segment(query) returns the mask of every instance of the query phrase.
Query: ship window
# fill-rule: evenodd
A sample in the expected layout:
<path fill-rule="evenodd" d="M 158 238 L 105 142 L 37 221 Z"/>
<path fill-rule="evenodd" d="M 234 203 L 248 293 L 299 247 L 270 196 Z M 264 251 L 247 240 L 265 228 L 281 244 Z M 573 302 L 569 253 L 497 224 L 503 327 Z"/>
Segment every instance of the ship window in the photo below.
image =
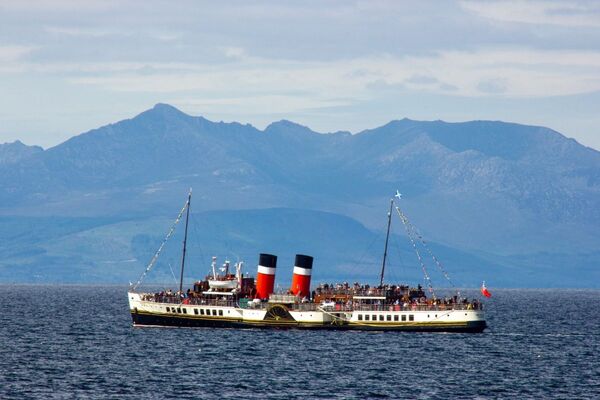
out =
<path fill-rule="evenodd" d="M 376 315 L 372 315 L 372 320 L 375 321 L 377 320 L 377 316 Z"/>
<path fill-rule="evenodd" d="M 166 307 L 166 311 L 169 312 L 170 312 L 170 307 Z"/>
<path fill-rule="evenodd" d="M 180 313 L 181 313 L 181 308 L 177 308 L 177 312 Z"/>
<path fill-rule="evenodd" d="M 430 315 L 428 313 L 427 317 L 430 318 Z"/>
<path fill-rule="evenodd" d="M 212 315 L 215 316 L 217 315 L 217 310 L 215 309 L 212 310 Z"/>
<path fill-rule="evenodd" d="M 387 321 L 391 321 L 391 315 L 387 315 Z"/>
<path fill-rule="evenodd" d="M 399 316 L 398 315 L 394 315 L 394 321 L 399 321 Z"/>
<path fill-rule="evenodd" d="M 220 315 L 218 316 L 223 316 L 223 310 L 219 310 L 218 314 Z"/>
<path fill-rule="evenodd" d="M 194 309 L 195 316 L 196 315 L 198 315 L 198 309 Z"/>
<path fill-rule="evenodd" d="M 204 315 L 204 309 L 200 309 L 200 315 Z"/>
<path fill-rule="evenodd" d="M 414 321 L 414 316 L 415 315 L 411 314 L 409 316 L 409 321 Z"/>
<path fill-rule="evenodd" d="M 439 315 L 435 314 L 435 318 L 439 317 L 437 316 Z"/>
<path fill-rule="evenodd" d="M 183 313 L 186 314 L 187 314 L 187 309 L 185 308 L 183 308 Z"/>
<path fill-rule="evenodd" d="M 384 321 L 384 315 L 379 315 L 379 319 L 380 321 Z"/>
<path fill-rule="evenodd" d="M 370 317 L 367 313 L 367 315 L 365 315 L 365 319 L 367 322 L 370 318 Z"/>
<path fill-rule="evenodd" d="M 358 314 L 358 320 L 362 321 L 363 319 L 363 315 L 362 314 Z"/>
<path fill-rule="evenodd" d="M 402 321 L 406 321 L 406 315 L 404 315 L 400 316 L 403 317 L 401 319 Z"/>

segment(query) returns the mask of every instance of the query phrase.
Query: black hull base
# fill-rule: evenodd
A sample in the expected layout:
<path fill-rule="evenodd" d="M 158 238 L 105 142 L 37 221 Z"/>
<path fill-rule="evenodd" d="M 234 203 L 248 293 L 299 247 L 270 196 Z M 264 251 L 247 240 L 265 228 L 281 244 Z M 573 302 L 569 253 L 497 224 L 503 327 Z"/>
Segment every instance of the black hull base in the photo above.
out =
<path fill-rule="evenodd" d="M 324 330 L 359 330 L 392 331 L 433 332 L 449 332 L 478 333 L 483 332 L 486 327 L 486 321 L 473 321 L 457 324 L 409 324 L 386 326 L 385 324 L 375 325 L 345 323 L 315 324 L 305 324 L 294 321 L 271 321 L 267 320 L 252 322 L 219 318 L 200 318 L 159 314 L 139 313 L 131 312 L 134 327 L 177 327 L 198 328 L 202 327 L 219 328 L 258 329 L 301 329 Z"/>

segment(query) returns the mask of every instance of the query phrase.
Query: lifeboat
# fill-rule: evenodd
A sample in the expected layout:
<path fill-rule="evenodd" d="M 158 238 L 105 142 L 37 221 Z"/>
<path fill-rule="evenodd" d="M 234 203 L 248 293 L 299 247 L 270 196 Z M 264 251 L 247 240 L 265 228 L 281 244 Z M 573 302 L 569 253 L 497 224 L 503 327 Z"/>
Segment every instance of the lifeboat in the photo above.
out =
<path fill-rule="evenodd" d="M 234 289 L 238 286 L 238 282 L 234 275 L 229 277 L 223 278 L 225 279 L 208 280 L 209 286 L 209 288 L 214 289 Z"/>

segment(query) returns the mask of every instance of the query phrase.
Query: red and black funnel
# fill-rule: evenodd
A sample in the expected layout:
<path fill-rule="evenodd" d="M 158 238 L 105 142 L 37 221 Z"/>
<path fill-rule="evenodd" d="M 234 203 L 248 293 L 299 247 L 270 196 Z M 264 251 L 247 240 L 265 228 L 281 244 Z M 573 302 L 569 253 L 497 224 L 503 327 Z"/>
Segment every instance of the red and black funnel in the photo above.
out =
<path fill-rule="evenodd" d="M 269 254 L 265 254 L 261 253 L 259 256 L 259 260 L 257 272 L 256 285 L 256 297 L 260 299 L 267 299 L 274 289 L 275 276 L 277 260 L 277 256 Z"/>
<path fill-rule="evenodd" d="M 310 285 L 312 272 L 313 260 L 312 256 L 297 254 L 295 260 L 291 288 L 291 292 L 295 295 L 302 297 L 310 297 Z"/>

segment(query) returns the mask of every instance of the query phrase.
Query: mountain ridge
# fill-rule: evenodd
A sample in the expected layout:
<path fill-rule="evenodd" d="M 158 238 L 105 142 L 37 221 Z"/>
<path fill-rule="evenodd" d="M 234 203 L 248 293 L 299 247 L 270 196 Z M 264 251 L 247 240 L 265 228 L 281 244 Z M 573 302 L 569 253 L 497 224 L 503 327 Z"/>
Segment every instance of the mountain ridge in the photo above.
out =
<path fill-rule="evenodd" d="M 403 193 L 402 206 L 432 241 L 463 251 L 491 253 L 500 257 L 548 252 L 564 254 L 596 253 L 600 237 L 600 153 L 547 128 L 494 121 L 473 121 L 457 123 L 434 121 L 395 120 L 376 128 L 356 133 L 318 133 L 305 126 L 286 120 L 275 122 L 260 130 L 248 124 L 216 122 L 188 115 L 167 104 L 159 104 L 131 118 L 91 130 L 49 149 L 35 152 L 8 165 L 0 163 L 0 215 L 104 217 L 122 217 L 126 215 L 165 215 L 185 194 L 190 185 L 195 188 L 197 210 L 204 211 L 223 209 L 263 209 L 285 207 L 329 212 L 353 218 L 371 229 L 380 230 L 381 213 L 397 188 Z"/>

